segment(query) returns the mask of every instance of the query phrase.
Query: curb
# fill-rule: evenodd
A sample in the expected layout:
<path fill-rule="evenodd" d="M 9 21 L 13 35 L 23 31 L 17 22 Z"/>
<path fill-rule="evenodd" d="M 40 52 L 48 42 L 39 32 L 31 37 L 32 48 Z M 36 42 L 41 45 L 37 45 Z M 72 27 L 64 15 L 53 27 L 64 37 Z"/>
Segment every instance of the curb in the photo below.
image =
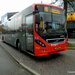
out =
<path fill-rule="evenodd" d="M 70 49 L 75 50 L 75 47 L 68 47 L 69 51 Z"/>
<path fill-rule="evenodd" d="M 31 74 L 36 75 L 42 75 L 33 70 L 31 68 L 20 62 L 9 52 L 1 45 L 0 45 L 7 54 L 20 65 L 26 70 L 30 72 Z"/>
<path fill-rule="evenodd" d="M 19 64 L 25 69 L 30 72 L 34 75 L 42 75 L 33 70 L 29 67 L 25 65 L 22 63 Z"/>

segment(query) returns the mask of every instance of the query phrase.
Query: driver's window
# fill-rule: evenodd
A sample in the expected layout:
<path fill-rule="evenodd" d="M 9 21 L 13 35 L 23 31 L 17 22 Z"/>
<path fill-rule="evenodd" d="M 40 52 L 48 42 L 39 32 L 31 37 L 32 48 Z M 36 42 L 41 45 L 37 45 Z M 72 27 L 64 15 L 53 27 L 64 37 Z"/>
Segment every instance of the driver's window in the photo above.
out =
<path fill-rule="evenodd" d="M 46 25 L 45 29 L 47 29 L 45 30 L 52 29 L 52 22 L 45 22 L 45 27 Z"/>

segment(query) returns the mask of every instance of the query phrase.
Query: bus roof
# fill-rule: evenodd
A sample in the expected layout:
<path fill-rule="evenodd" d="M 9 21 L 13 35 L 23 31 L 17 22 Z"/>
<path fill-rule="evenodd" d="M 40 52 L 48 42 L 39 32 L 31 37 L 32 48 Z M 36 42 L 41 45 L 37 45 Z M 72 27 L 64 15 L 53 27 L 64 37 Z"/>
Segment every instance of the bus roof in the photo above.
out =
<path fill-rule="evenodd" d="M 31 5 L 33 6 L 38 5 L 42 5 L 54 7 L 64 10 L 66 9 L 53 5 L 49 4 L 39 3 L 35 3 Z"/>

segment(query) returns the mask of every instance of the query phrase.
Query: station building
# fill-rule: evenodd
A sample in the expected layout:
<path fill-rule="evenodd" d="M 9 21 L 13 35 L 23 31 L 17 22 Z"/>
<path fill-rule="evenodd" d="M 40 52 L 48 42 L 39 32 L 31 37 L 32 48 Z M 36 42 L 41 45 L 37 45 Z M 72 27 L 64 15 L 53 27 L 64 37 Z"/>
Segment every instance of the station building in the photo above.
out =
<path fill-rule="evenodd" d="M 19 12 L 10 12 L 5 14 L 1 17 L 2 24 L 7 21 L 10 17 Z"/>
<path fill-rule="evenodd" d="M 75 38 L 75 1 L 70 2 L 67 6 L 67 25 L 68 37 L 71 38 Z"/>
<path fill-rule="evenodd" d="M 75 38 L 75 12 L 68 12 L 67 15 L 67 29 L 69 38 Z"/>

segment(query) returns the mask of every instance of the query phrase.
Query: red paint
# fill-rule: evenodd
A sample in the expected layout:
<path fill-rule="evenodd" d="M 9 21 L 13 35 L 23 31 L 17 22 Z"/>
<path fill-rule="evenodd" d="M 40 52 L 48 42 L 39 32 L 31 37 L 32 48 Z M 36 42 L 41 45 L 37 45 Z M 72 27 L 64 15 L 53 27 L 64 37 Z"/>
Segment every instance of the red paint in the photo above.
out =
<path fill-rule="evenodd" d="M 56 46 L 51 46 L 51 44 L 49 44 L 45 41 L 35 32 L 34 31 L 34 36 L 41 38 L 39 40 L 43 42 L 46 46 L 47 47 L 43 47 L 39 45 L 35 42 L 34 43 L 34 56 L 43 56 L 52 54 L 56 53 L 67 50 L 67 45 L 68 35 L 66 38 L 64 41 L 65 42 L 59 43 L 58 42 Z M 56 47 L 60 47 L 62 48 L 55 50 L 54 48 Z M 42 51 L 45 50 L 47 51 Z M 35 38 L 34 40 L 36 40 Z"/>
<path fill-rule="evenodd" d="M 75 21 L 75 19 L 69 19 L 71 20 L 66 20 L 69 21 Z"/>
<path fill-rule="evenodd" d="M 39 45 L 34 41 L 37 39 L 33 38 L 34 42 L 33 40 L 34 44 L 33 48 L 34 46 L 34 56 L 43 56 L 52 54 L 56 53 L 67 50 L 67 45 L 68 35 L 66 38 L 64 41 L 65 42 L 60 43 L 56 43 L 59 44 L 55 46 L 51 46 L 51 44 L 49 44 L 38 35 L 35 31 L 35 23 L 36 19 L 34 14 L 33 19 L 33 37 L 36 37 L 34 36 L 39 37 L 39 40 L 43 42 L 46 46 L 47 47 L 43 47 Z M 33 4 L 32 6 L 35 11 L 35 7 L 34 9 L 35 5 L 43 5 L 50 6 L 64 10 L 65 9 L 52 5 L 40 3 L 36 3 L 38 4 Z M 58 50 L 53 49 L 56 47 L 61 47 L 61 49 L 56 49 Z"/>
<path fill-rule="evenodd" d="M 49 4 L 39 3 L 35 3 L 30 6 L 34 7 L 36 5 L 44 5 L 53 7 L 58 8 L 64 10 L 66 9 L 60 8 L 60 7 Z"/>

